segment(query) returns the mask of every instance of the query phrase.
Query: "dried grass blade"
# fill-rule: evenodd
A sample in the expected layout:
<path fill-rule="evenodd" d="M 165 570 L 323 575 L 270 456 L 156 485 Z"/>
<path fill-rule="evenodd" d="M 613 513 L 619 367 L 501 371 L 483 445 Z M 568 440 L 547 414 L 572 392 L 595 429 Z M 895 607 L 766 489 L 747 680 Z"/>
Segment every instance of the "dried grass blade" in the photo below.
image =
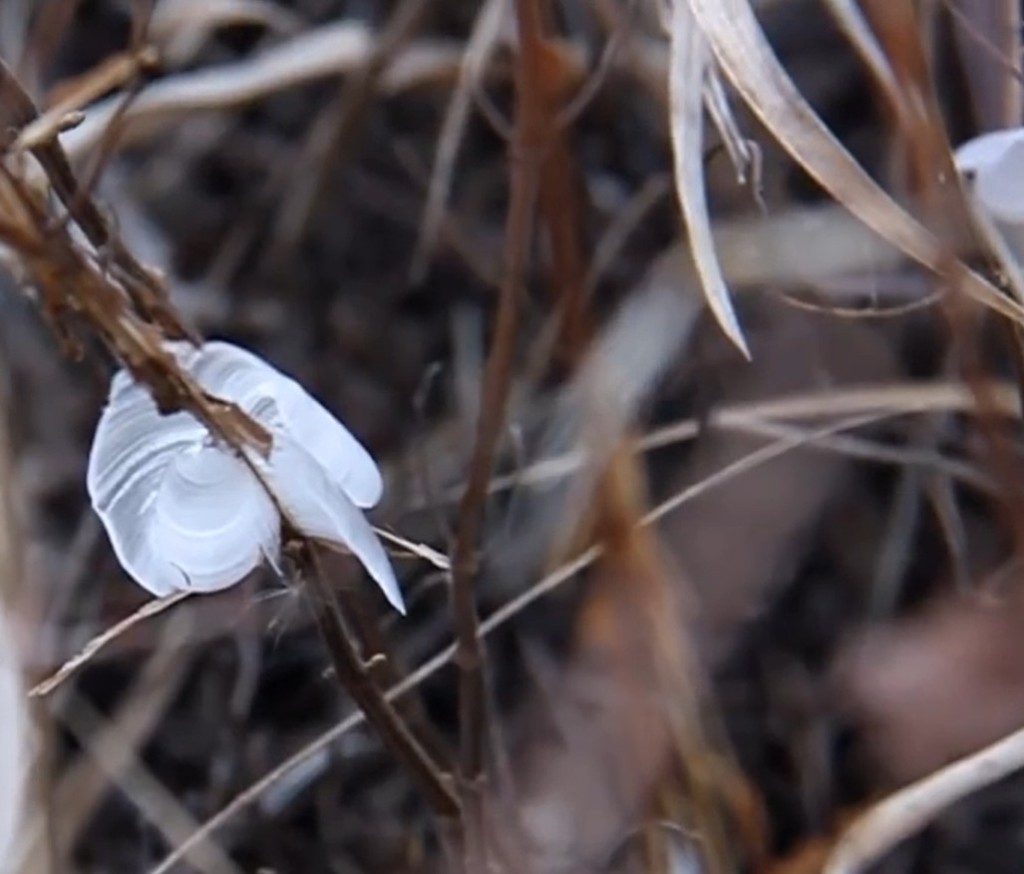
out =
<path fill-rule="evenodd" d="M 689 235 L 693 256 L 707 303 L 723 331 L 748 360 L 750 353 L 737 318 L 714 246 L 705 191 L 701 151 L 703 135 L 702 98 L 704 74 L 710 57 L 705 38 L 696 22 L 686 0 L 677 0 L 673 5 L 669 86 L 670 125 L 674 159 L 676 192 Z"/>
<path fill-rule="evenodd" d="M 841 29 L 861 56 L 882 92 L 894 110 L 898 112 L 902 103 L 902 95 L 891 66 L 869 24 L 856 0 L 826 0 L 826 5 Z"/>
<path fill-rule="evenodd" d="M 866 224 L 912 258 L 941 274 L 951 262 L 962 274 L 962 288 L 976 300 L 1017 323 L 1024 324 L 1024 308 L 1000 293 L 993 285 L 959 261 L 953 262 L 937 238 L 901 207 L 860 166 L 807 103 L 774 54 L 763 33 L 747 0 L 689 0 L 691 8 L 727 75 L 754 112 L 790 154 L 826 190 Z"/>
<path fill-rule="evenodd" d="M 87 643 L 79 653 L 71 658 L 52 675 L 29 690 L 29 697 L 42 697 L 48 695 L 91 660 L 101 650 L 140 622 L 163 612 L 185 599 L 191 593 L 187 591 L 180 591 L 171 595 L 147 602 L 132 614 L 102 632 Z"/>
<path fill-rule="evenodd" d="M 853 874 L 870 868 L 898 844 L 914 835 L 947 808 L 970 795 L 1005 778 L 1024 767 L 1024 730 L 1020 730 L 971 755 L 967 756 L 896 792 L 873 807 L 853 824 L 843 835 L 823 869 L 823 874 Z"/>

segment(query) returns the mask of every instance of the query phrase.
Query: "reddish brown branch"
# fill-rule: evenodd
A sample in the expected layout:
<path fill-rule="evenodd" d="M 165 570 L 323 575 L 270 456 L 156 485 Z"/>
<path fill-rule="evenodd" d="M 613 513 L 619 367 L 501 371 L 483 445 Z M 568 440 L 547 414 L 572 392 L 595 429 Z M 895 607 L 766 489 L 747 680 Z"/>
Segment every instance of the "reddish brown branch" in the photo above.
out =
<path fill-rule="evenodd" d="M 337 680 L 363 712 L 385 746 L 404 767 L 436 815 L 442 820 L 458 820 L 459 804 L 444 775 L 373 680 L 368 668 L 346 630 L 334 592 L 323 574 L 313 546 L 303 540 L 292 553 L 307 588 L 308 602 L 329 655 Z"/>
<path fill-rule="evenodd" d="M 569 369 L 574 368 L 585 347 L 589 332 L 586 317 L 586 264 L 581 231 L 584 185 L 578 166 L 573 160 L 570 138 L 561 116 L 574 78 L 567 72 L 565 59 L 552 40 L 545 39 L 542 45 L 542 62 L 540 84 L 542 91 L 543 154 L 540 159 L 540 188 L 538 196 L 539 219 L 548 240 L 551 257 L 547 278 L 550 293 L 556 301 L 559 330 L 555 351 L 556 364 Z"/>
<path fill-rule="evenodd" d="M 487 720 L 483 649 L 481 645 L 475 599 L 475 585 L 479 567 L 478 548 L 482 521 L 495 454 L 503 427 L 514 358 L 525 269 L 532 233 L 533 216 L 538 192 L 540 158 L 544 131 L 540 83 L 542 57 L 540 0 L 516 0 L 516 17 L 519 34 L 519 56 L 516 71 L 516 104 L 515 127 L 510 148 L 510 198 L 506 221 L 504 271 L 491 350 L 485 368 L 476 438 L 466 488 L 460 501 L 452 562 L 451 598 L 456 639 L 455 660 L 460 672 L 459 690 L 460 772 L 465 827 L 467 868 L 472 871 L 480 870 L 483 857 L 482 784 Z"/>

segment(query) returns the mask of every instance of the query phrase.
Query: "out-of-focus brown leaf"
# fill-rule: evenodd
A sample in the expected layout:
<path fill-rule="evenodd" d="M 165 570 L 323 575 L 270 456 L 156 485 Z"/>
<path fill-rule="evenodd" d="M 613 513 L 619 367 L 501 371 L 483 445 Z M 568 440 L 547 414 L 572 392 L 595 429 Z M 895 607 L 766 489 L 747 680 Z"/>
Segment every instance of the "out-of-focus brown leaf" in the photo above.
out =
<path fill-rule="evenodd" d="M 848 643 L 836 664 L 838 681 L 847 709 L 864 728 L 868 752 L 889 781 L 900 784 L 925 775 L 959 757 L 973 752 L 1024 724 L 1024 651 L 1019 644 L 1024 615 L 1018 598 L 1009 600 L 956 596 L 936 601 L 916 617 L 866 629 Z"/>
<path fill-rule="evenodd" d="M 665 628 L 682 647 L 683 682 L 700 684 L 700 670 L 684 656 L 691 641 L 705 666 L 717 665 L 734 644 L 738 633 L 764 606 L 799 558 L 823 511 L 852 468 L 850 461 L 805 447 L 783 455 L 679 508 L 661 524 L 661 544 L 649 546 L 660 561 L 605 562 L 598 571 L 576 630 L 574 654 L 549 694 L 552 722 L 564 733 L 536 731 L 518 760 L 523 781 L 527 830 L 551 857 L 579 862 L 607 853 L 641 810 L 652 788 L 670 765 L 677 739 L 665 701 L 698 692 L 692 685 L 675 690 L 660 686 Z M 767 397 L 829 385 L 882 382 L 896 372 L 892 353 L 884 339 L 862 324 L 816 317 L 775 304 L 766 308 L 748 335 L 760 366 L 728 375 L 722 394 L 731 400 Z M 767 444 L 767 437 L 712 433 L 700 440 L 681 480 L 697 481 Z M 537 720 L 528 707 L 525 720 Z"/>
<path fill-rule="evenodd" d="M 627 826 L 641 813 L 649 793 L 669 764 L 675 739 L 672 709 L 681 705 L 690 721 L 695 718 L 693 665 L 685 662 L 685 644 L 675 632 L 674 586 L 666 576 L 668 566 L 650 531 L 634 528 L 628 515 L 638 496 L 632 462 L 624 452 L 613 459 L 598 491 L 605 514 L 594 513 L 593 524 L 606 549 L 595 570 L 585 604 L 576 624 L 574 651 L 569 663 L 549 685 L 549 698 L 530 703 L 522 712 L 525 733 L 516 757 L 521 820 L 528 850 L 537 855 L 541 871 L 598 862 L 615 847 Z"/>
<path fill-rule="evenodd" d="M 830 499 L 852 470 L 849 461 L 811 448 L 799 448 L 683 505 L 663 522 L 663 534 L 687 580 L 695 589 L 700 608 L 694 621 L 702 655 L 714 664 L 729 651 L 740 628 L 765 608 L 773 590 L 793 570 Z M 892 350 L 877 332 L 860 323 L 837 320 L 788 309 L 777 304 L 764 313 L 765 322 L 748 333 L 761 363 L 756 369 L 740 369 L 726 382 L 725 395 L 730 401 L 751 400 L 830 386 L 883 383 L 897 372 Z M 684 480 L 697 481 L 763 446 L 768 441 L 752 435 L 728 434 L 699 441 Z"/>

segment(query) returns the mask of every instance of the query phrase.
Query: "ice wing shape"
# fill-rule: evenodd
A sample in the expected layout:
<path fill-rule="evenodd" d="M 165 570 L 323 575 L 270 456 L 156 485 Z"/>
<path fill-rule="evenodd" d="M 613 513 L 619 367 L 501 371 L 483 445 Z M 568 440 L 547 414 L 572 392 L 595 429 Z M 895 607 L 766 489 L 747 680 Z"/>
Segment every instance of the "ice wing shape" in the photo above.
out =
<path fill-rule="evenodd" d="M 958 148 L 955 157 L 959 172 L 970 174 L 973 178 L 971 187 L 978 204 L 996 224 L 1018 261 L 1024 262 L 1024 129 L 1007 129 L 986 134 L 969 141 Z"/>
<path fill-rule="evenodd" d="M 368 451 L 337 419 L 296 382 L 248 351 L 224 342 L 213 341 L 205 344 L 197 357 L 186 365 L 203 388 L 212 395 L 232 400 L 246 412 L 258 419 L 256 408 L 262 399 L 273 400 L 284 427 L 328 473 L 358 507 L 373 507 L 381 498 L 382 482 L 380 471 Z"/>
<path fill-rule="evenodd" d="M 235 584 L 265 558 L 276 558 L 280 543 L 280 509 L 299 533 L 347 548 L 357 557 L 394 607 L 405 613 L 399 586 L 384 548 L 360 509 L 378 502 L 382 488 L 380 472 L 366 449 L 323 407 L 294 382 L 251 353 L 226 343 L 212 342 L 199 347 L 175 341 L 167 347 L 208 394 L 236 404 L 268 430 L 273 441 L 268 459 L 252 448 L 245 448 L 245 459 L 215 440 L 189 412 L 161 416 L 147 389 L 123 371 L 116 375 L 90 453 L 87 483 L 92 504 L 105 525 L 117 557 L 127 572 L 153 594 L 162 595 L 181 589 L 215 591 Z"/>
<path fill-rule="evenodd" d="M 1013 128 L 988 132 L 963 143 L 955 149 L 955 161 L 960 171 L 975 174 L 999 162 L 1014 143 L 1024 139 L 1024 130 Z"/>
<path fill-rule="evenodd" d="M 271 501 L 244 461 L 212 443 L 204 427 L 187 412 L 161 416 L 147 389 L 135 383 L 123 370 L 115 377 L 108 405 L 101 416 L 88 463 L 87 487 L 93 507 L 104 524 L 120 564 L 142 586 L 158 597 L 184 588 L 210 593 L 238 582 L 261 562 L 264 554 L 277 554 L 279 537 L 279 517 Z"/>
<path fill-rule="evenodd" d="M 406 612 L 401 593 L 390 561 L 378 537 L 360 509 L 343 488 L 320 464 L 306 446 L 292 435 L 274 429 L 274 444 L 269 460 L 262 459 L 256 452 L 250 452 L 250 457 L 293 525 L 305 535 L 344 547 L 356 557 L 379 586 L 390 604 L 402 614 Z"/>

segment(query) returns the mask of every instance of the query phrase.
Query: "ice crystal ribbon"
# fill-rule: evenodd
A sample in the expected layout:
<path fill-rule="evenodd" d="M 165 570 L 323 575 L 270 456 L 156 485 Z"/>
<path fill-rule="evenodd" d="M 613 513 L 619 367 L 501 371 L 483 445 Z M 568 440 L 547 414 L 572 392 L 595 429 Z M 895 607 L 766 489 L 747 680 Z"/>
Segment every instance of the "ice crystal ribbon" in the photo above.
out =
<path fill-rule="evenodd" d="M 280 554 L 281 521 L 278 507 L 300 534 L 343 547 L 355 555 L 395 608 L 405 613 L 401 593 L 385 550 L 362 512 L 380 501 L 382 477 L 371 455 L 341 423 L 294 381 L 251 353 L 226 342 L 209 342 L 199 347 L 176 341 L 167 347 L 207 394 L 232 402 L 266 429 L 273 441 L 266 458 L 253 448 L 244 448 L 245 458 L 215 439 L 199 420 L 185 410 L 162 416 L 148 390 L 123 369 L 116 374 L 94 438 L 88 465 L 87 486 L 92 505 L 105 527 L 118 560 L 129 575 L 154 595 L 161 596 L 183 589 L 212 593 L 237 583 L 266 558 L 272 561 Z"/>

